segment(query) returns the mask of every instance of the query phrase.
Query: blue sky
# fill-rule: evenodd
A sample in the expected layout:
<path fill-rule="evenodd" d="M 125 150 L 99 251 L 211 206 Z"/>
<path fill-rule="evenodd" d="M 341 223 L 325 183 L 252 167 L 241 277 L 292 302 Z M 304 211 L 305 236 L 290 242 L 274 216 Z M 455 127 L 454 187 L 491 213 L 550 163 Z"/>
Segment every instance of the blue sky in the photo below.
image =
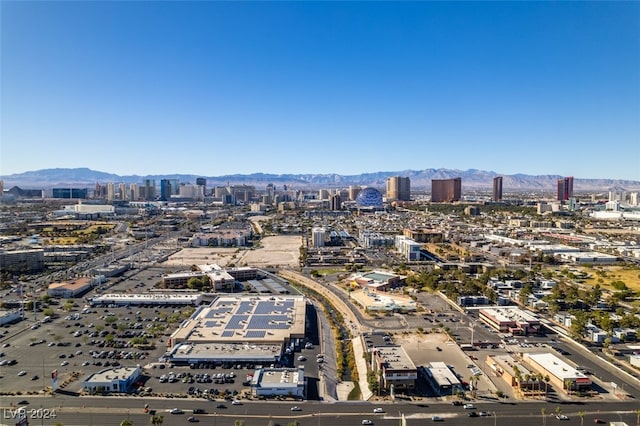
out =
<path fill-rule="evenodd" d="M 348 174 L 440 168 L 489 170 L 504 174 L 558 174 L 578 177 L 640 180 L 640 2 L 27 2 L 1 1 L 0 6 L 1 64 L 0 171 L 2 175 L 53 167 L 85 167 L 120 174 L 190 173 L 211 176 L 240 173 L 333 173 Z"/>

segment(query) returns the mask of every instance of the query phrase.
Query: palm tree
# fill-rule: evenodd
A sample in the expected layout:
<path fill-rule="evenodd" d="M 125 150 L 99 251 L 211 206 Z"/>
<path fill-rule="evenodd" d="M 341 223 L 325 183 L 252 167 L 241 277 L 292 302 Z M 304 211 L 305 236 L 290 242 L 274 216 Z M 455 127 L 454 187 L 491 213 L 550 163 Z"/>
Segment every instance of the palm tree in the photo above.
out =
<path fill-rule="evenodd" d="M 580 418 L 581 422 L 581 426 L 585 425 L 584 424 L 584 415 L 586 414 L 585 411 L 581 411 L 577 413 Z"/>
<path fill-rule="evenodd" d="M 637 426 L 640 426 L 640 409 L 636 410 L 635 411 L 635 412 L 637 416 Z"/>
<path fill-rule="evenodd" d="M 133 426 L 133 422 L 127 418 L 120 423 L 120 426 Z"/>
<path fill-rule="evenodd" d="M 546 408 L 541 408 L 542 422 L 543 426 L 546 425 Z"/>
<path fill-rule="evenodd" d="M 551 380 L 549 375 L 548 374 L 544 376 L 545 386 L 545 394 L 548 394 L 548 385 L 550 381 Z"/>
<path fill-rule="evenodd" d="M 162 425 L 164 420 L 164 417 L 161 415 L 153 415 L 151 416 L 150 417 L 150 424 L 154 425 L 155 426 Z"/>

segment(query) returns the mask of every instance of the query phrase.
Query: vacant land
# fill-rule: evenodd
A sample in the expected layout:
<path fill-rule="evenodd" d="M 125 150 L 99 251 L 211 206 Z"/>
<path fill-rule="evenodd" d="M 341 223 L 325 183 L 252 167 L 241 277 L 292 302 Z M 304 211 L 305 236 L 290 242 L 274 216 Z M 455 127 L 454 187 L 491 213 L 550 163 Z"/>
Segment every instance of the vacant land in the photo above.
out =
<path fill-rule="evenodd" d="M 628 288 L 636 292 L 640 292 L 640 269 L 636 268 L 623 267 L 619 266 L 599 266 L 597 267 L 582 267 L 578 269 L 589 275 L 588 278 L 583 281 L 584 284 L 593 286 L 598 284 L 605 289 L 612 290 L 614 289 L 611 284 L 612 282 L 619 281 L 623 282 Z"/>
<path fill-rule="evenodd" d="M 274 236 L 261 239 L 261 247 L 249 249 L 241 248 L 217 248 L 207 247 L 185 248 L 171 256 L 164 264 L 168 265 L 177 266 L 183 265 L 187 269 L 192 265 L 207 264 L 217 264 L 223 267 L 242 266 L 265 267 L 294 267 L 299 265 L 299 250 L 302 243 L 300 236 Z"/>

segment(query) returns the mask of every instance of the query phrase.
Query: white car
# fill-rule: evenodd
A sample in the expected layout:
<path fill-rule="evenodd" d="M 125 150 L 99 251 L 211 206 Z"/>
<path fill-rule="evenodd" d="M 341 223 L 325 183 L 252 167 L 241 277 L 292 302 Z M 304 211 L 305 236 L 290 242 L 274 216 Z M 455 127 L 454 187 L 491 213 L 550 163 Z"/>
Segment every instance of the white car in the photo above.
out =
<path fill-rule="evenodd" d="M 174 408 L 170 410 L 170 414 L 182 414 L 185 412 L 181 409 L 177 408 Z"/>
<path fill-rule="evenodd" d="M 378 407 L 376 408 L 374 408 L 373 413 L 384 413 L 384 410 L 382 408 Z"/>
<path fill-rule="evenodd" d="M 361 423 L 363 425 L 372 425 L 374 424 L 372 420 L 367 419 L 363 419 Z"/>
<path fill-rule="evenodd" d="M 556 414 L 556 419 L 561 420 L 569 420 L 569 417 L 563 414 L 558 414 L 557 416 Z"/>
<path fill-rule="evenodd" d="M 68 361 L 65 361 L 61 362 L 60 366 L 66 366 L 70 363 Z"/>
<path fill-rule="evenodd" d="M 19 376 L 23 376 L 27 374 L 27 372 L 23 370 L 24 371 L 20 371 L 17 375 Z"/>
<path fill-rule="evenodd" d="M 433 415 L 435 416 L 432 416 L 431 420 L 435 422 L 443 421 L 443 418 L 437 415 Z"/>
<path fill-rule="evenodd" d="M 301 355 L 302 356 L 298 356 L 297 360 L 300 361 L 305 361 L 306 359 L 306 357 L 305 357 Z"/>
<path fill-rule="evenodd" d="M 242 402 L 239 400 L 233 400 L 232 403 L 232 405 L 242 405 Z"/>
<path fill-rule="evenodd" d="M 302 409 L 298 406 L 294 406 L 289 410 L 294 411 L 301 411 Z"/>
<path fill-rule="evenodd" d="M 465 409 L 475 409 L 475 406 L 472 404 L 466 404 L 462 407 Z"/>

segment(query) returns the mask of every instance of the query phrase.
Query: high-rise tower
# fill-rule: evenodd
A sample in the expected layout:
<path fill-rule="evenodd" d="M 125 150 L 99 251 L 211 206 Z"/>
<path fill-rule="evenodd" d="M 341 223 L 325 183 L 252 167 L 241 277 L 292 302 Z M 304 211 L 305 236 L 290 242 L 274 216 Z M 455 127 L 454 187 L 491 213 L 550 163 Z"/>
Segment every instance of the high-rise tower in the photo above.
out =
<path fill-rule="evenodd" d="M 568 200 L 573 197 L 573 176 L 565 177 L 557 180 L 557 201 L 564 201 Z"/>
<path fill-rule="evenodd" d="M 395 176 L 387 179 L 386 188 L 386 196 L 387 200 L 410 201 L 410 177 L 405 177 Z"/>
<path fill-rule="evenodd" d="M 502 176 L 498 176 L 493 179 L 493 191 L 492 198 L 494 202 L 498 202 L 502 200 L 503 188 L 503 178 Z"/>
<path fill-rule="evenodd" d="M 461 177 L 448 179 L 432 179 L 432 202 L 451 202 L 460 201 L 461 197 Z"/>

